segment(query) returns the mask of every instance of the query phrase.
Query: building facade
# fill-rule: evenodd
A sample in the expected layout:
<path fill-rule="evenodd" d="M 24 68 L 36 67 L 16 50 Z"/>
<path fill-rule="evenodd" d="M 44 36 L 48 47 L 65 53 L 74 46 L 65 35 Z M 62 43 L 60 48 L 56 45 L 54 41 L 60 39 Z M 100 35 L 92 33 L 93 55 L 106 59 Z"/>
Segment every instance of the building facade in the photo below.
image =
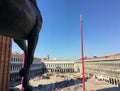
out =
<path fill-rule="evenodd" d="M 12 86 L 12 83 L 19 82 L 21 81 L 21 77 L 19 76 L 19 72 L 22 67 L 23 61 L 23 54 L 16 53 L 12 53 L 11 56 L 11 60 L 10 75 L 10 83 L 11 81 L 10 86 Z M 42 73 L 44 69 L 42 68 L 44 68 L 44 64 L 42 63 L 40 58 L 34 58 L 33 64 L 31 65 L 30 74 L 30 78 L 34 77 L 34 76 Z"/>
<path fill-rule="evenodd" d="M 90 60 L 86 60 L 85 63 L 85 73 L 89 74 L 93 74 L 95 78 L 96 79 L 107 82 L 111 84 L 120 86 L 120 58 L 113 58 L 115 59 L 111 58 L 113 59 L 109 58 L 103 58 L 105 59 Z"/>
<path fill-rule="evenodd" d="M 96 79 L 101 80 L 107 82 L 111 84 L 118 85 L 120 85 L 120 58 L 113 57 L 115 58 L 108 57 L 104 56 L 106 57 L 96 58 L 97 57 L 90 59 L 85 59 L 84 68 L 85 66 L 85 74 L 89 74 L 94 76 L 95 78 Z M 51 72 L 55 72 L 68 73 L 74 73 L 72 72 L 82 73 L 82 69 L 81 60 L 49 60 L 45 58 L 44 59 L 44 60 L 40 58 L 34 58 L 34 60 L 30 70 L 30 76 L 31 78 L 35 76 L 35 75 L 39 75 L 45 71 L 47 70 Z M 22 67 L 23 55 L 18 53 L 12 53 L 11 58 L 10 76 L 10 82 L 14 82 L 22 80 L 21 79 L 19 75 L 19 71 Z"/>
<path fill-rule="evenodd" d="M 52 72 L 56 72 L 67 73 L 68 72 L 73 73 L 75 68 L 74 69 L 74 64 L 75 62 L 74 61 L 66 60 L 46 60 L 48 61 L 44 61 L 45 65 L 47 69 L 48 70 Z"/>
<path fill-rule="evenodd" d="M 75 72 L 75 61 L 65 60 L 49 60 L 45 58 L 44 59 L 38 58 L 35 57 L 32 65 L 30 71 L 30 78 L 31 78 L 37 75 L 40 75 L 46 71 L 56 72 L 69 73 Z M 10 75 L 10 82 L 11 82 L 10 84 L 17 82 L 20 82 L 21 81 L 21 77 L 19 76 L 19 72 L 22 67 L 23 58 L 23 54 L 18 53 L 14 52 L 16 53 L 12 53 L 11 56 L 11 60 Z"/>

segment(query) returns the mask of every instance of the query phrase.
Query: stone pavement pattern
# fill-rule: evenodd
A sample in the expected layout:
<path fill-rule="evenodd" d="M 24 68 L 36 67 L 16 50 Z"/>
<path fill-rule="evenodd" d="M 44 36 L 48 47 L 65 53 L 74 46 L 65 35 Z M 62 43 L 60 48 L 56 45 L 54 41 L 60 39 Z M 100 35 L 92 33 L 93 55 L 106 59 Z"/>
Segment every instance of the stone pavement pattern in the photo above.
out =
<path fill-rule="evenodd" d="M 38 77 L 37 77 L 34 79 L 30 80 L 30 82 L 34 89 L 34 91 L 55 91 L 53 90 L 57 87 L 62 87 L 59 85 L 55 87 L 55 83 L 57 82 L 58 83 L 65 80 L 65 78 L 56 77 L 54 76 L 50 76 L 50 79 L 41 79 Z M 111 85 L 107 83 L 99 81 L 96 80 L 92 78 L 93 79 L 90 79 L 85 82 L 86 90 L 87 91 L 93 91 L 91 90 L 96 91 L 120 91 L 120 89 L 117 87 L 113 85 Z M 82 91 L 82 84 L 80 83 L 76 83 L 75 85 L 71 85 L 67 84 L 68 86 L 60 88 L 58 89 L 61 89 L 57 91 Z"/>

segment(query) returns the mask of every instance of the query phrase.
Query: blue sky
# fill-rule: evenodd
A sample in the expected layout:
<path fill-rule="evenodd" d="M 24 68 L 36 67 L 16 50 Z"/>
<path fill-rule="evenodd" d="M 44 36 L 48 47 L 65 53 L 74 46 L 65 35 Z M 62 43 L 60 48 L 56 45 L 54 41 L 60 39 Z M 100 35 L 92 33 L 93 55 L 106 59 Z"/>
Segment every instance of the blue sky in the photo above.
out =
<path fill-rule="evenodd" d="M 65 59 L 77 59 L 81 57 L 80 38 L 80 14 L 83 14 L 83 26 L 84 46 L 84 55 L 89 57 L 96 56 L 100 56 L 113 54 L 120 53 L 120 40 L 119 42 L 120 36 L 120 0 L 38 0 L 38 5 L 40 9 L 43 19 L 43 24 L 42 29 L 40 33 L 38 44 L 35 52 L 35 56 L 40 57 L 46 57 L 49 53 L 50 58 Z M 13 42 L 12 51 L 15 51 L 22 52 L 18 46 Z"/>

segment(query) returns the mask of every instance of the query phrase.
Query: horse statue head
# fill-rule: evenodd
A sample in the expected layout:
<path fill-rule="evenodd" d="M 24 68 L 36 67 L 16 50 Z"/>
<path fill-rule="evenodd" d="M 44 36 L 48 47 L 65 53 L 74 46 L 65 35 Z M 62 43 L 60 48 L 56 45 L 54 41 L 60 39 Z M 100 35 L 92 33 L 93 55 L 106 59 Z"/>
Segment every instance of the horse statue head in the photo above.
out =
<path fill-rule="evenodd" d="M 35 49 L 38 41 L 39 33 L 41 29 L 42 23 L 42 17 L 36 2 L 36 0 L 1 0 L 0 3 L 0 35 L 2 35 L 13 38 L 13 39 L 18 46 L 23 50 L 25 55 L 24 59 L 25 59 L 24 63 L 24 67 L 21 71 L 20 69 L 20 74 L 23 78 L 24 77 L 22 85 L 23 85 L 24 89 L 24 91 L 33 91 L 31 86 L 29 84 L 29 73 L 31 65 L 33 61 Z M 27 40 L 27 45 L 26 43 Z"/>

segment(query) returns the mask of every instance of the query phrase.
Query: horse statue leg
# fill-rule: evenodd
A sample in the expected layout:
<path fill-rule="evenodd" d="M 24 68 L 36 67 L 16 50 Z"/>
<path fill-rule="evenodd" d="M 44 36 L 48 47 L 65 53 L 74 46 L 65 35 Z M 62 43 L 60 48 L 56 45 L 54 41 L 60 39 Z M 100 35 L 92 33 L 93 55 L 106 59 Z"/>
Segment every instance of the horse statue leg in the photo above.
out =
<path fill-rule="evenodd" d="M 38 41 L 39 33 L 41 26 L 42 25 L 41 22 L 37 21 L 36 22 L 36 23 L 32 31 L 28 37 L 28 49 L 27 58 L 25 71 L 23 83 L 24 91 L 33 91 L 30 85 L 29 84 L 29 76 L 30 68 L 33 62 L 34 54 L 36 46 Z"/>
<path fill-rule="evenodd" d="M 14 39 L 14 42 L 23 50 L 25 55 L 24 59 L 25 61 L 26 62 L 26 57 L 27 59 L 26 55 L 27 57 L 27 48 L 25 40 L 18 40 Z M 25 69 L 23 69 L 27 66 L 26 65 L 23 66 L 25 67 L 21 69 L 19 73 L 20 76 L 23 77 L 25 72 Z M 24 64 L 27 64 L 25 62 Z"/>
<path fill-rule="evenodd" d="M 24 77 L 23 84 L 22 82 L 24 89 L 24 91 L 33 91 L 31 86 L 27 83 L 29 83 L 29 73 L 31 65 L 33 61 L 33 57 L 35 48 L 37 43 L 38 38 L 38 34 L 34 36 L 31 36 L 28 40 L 28 51 L 27 48 L 26 44 L 24 40 L 15 40 L 14 38 L 15 44 L 16 42 L 18 46 L 23 50 L 25 54 L 25 59 L 24 57 L 25 61 L 24 60 L 25 64 L 24 62 L 24 68 L 21 69 L 19 73 L 20 76 L 23 77 Z"/>

